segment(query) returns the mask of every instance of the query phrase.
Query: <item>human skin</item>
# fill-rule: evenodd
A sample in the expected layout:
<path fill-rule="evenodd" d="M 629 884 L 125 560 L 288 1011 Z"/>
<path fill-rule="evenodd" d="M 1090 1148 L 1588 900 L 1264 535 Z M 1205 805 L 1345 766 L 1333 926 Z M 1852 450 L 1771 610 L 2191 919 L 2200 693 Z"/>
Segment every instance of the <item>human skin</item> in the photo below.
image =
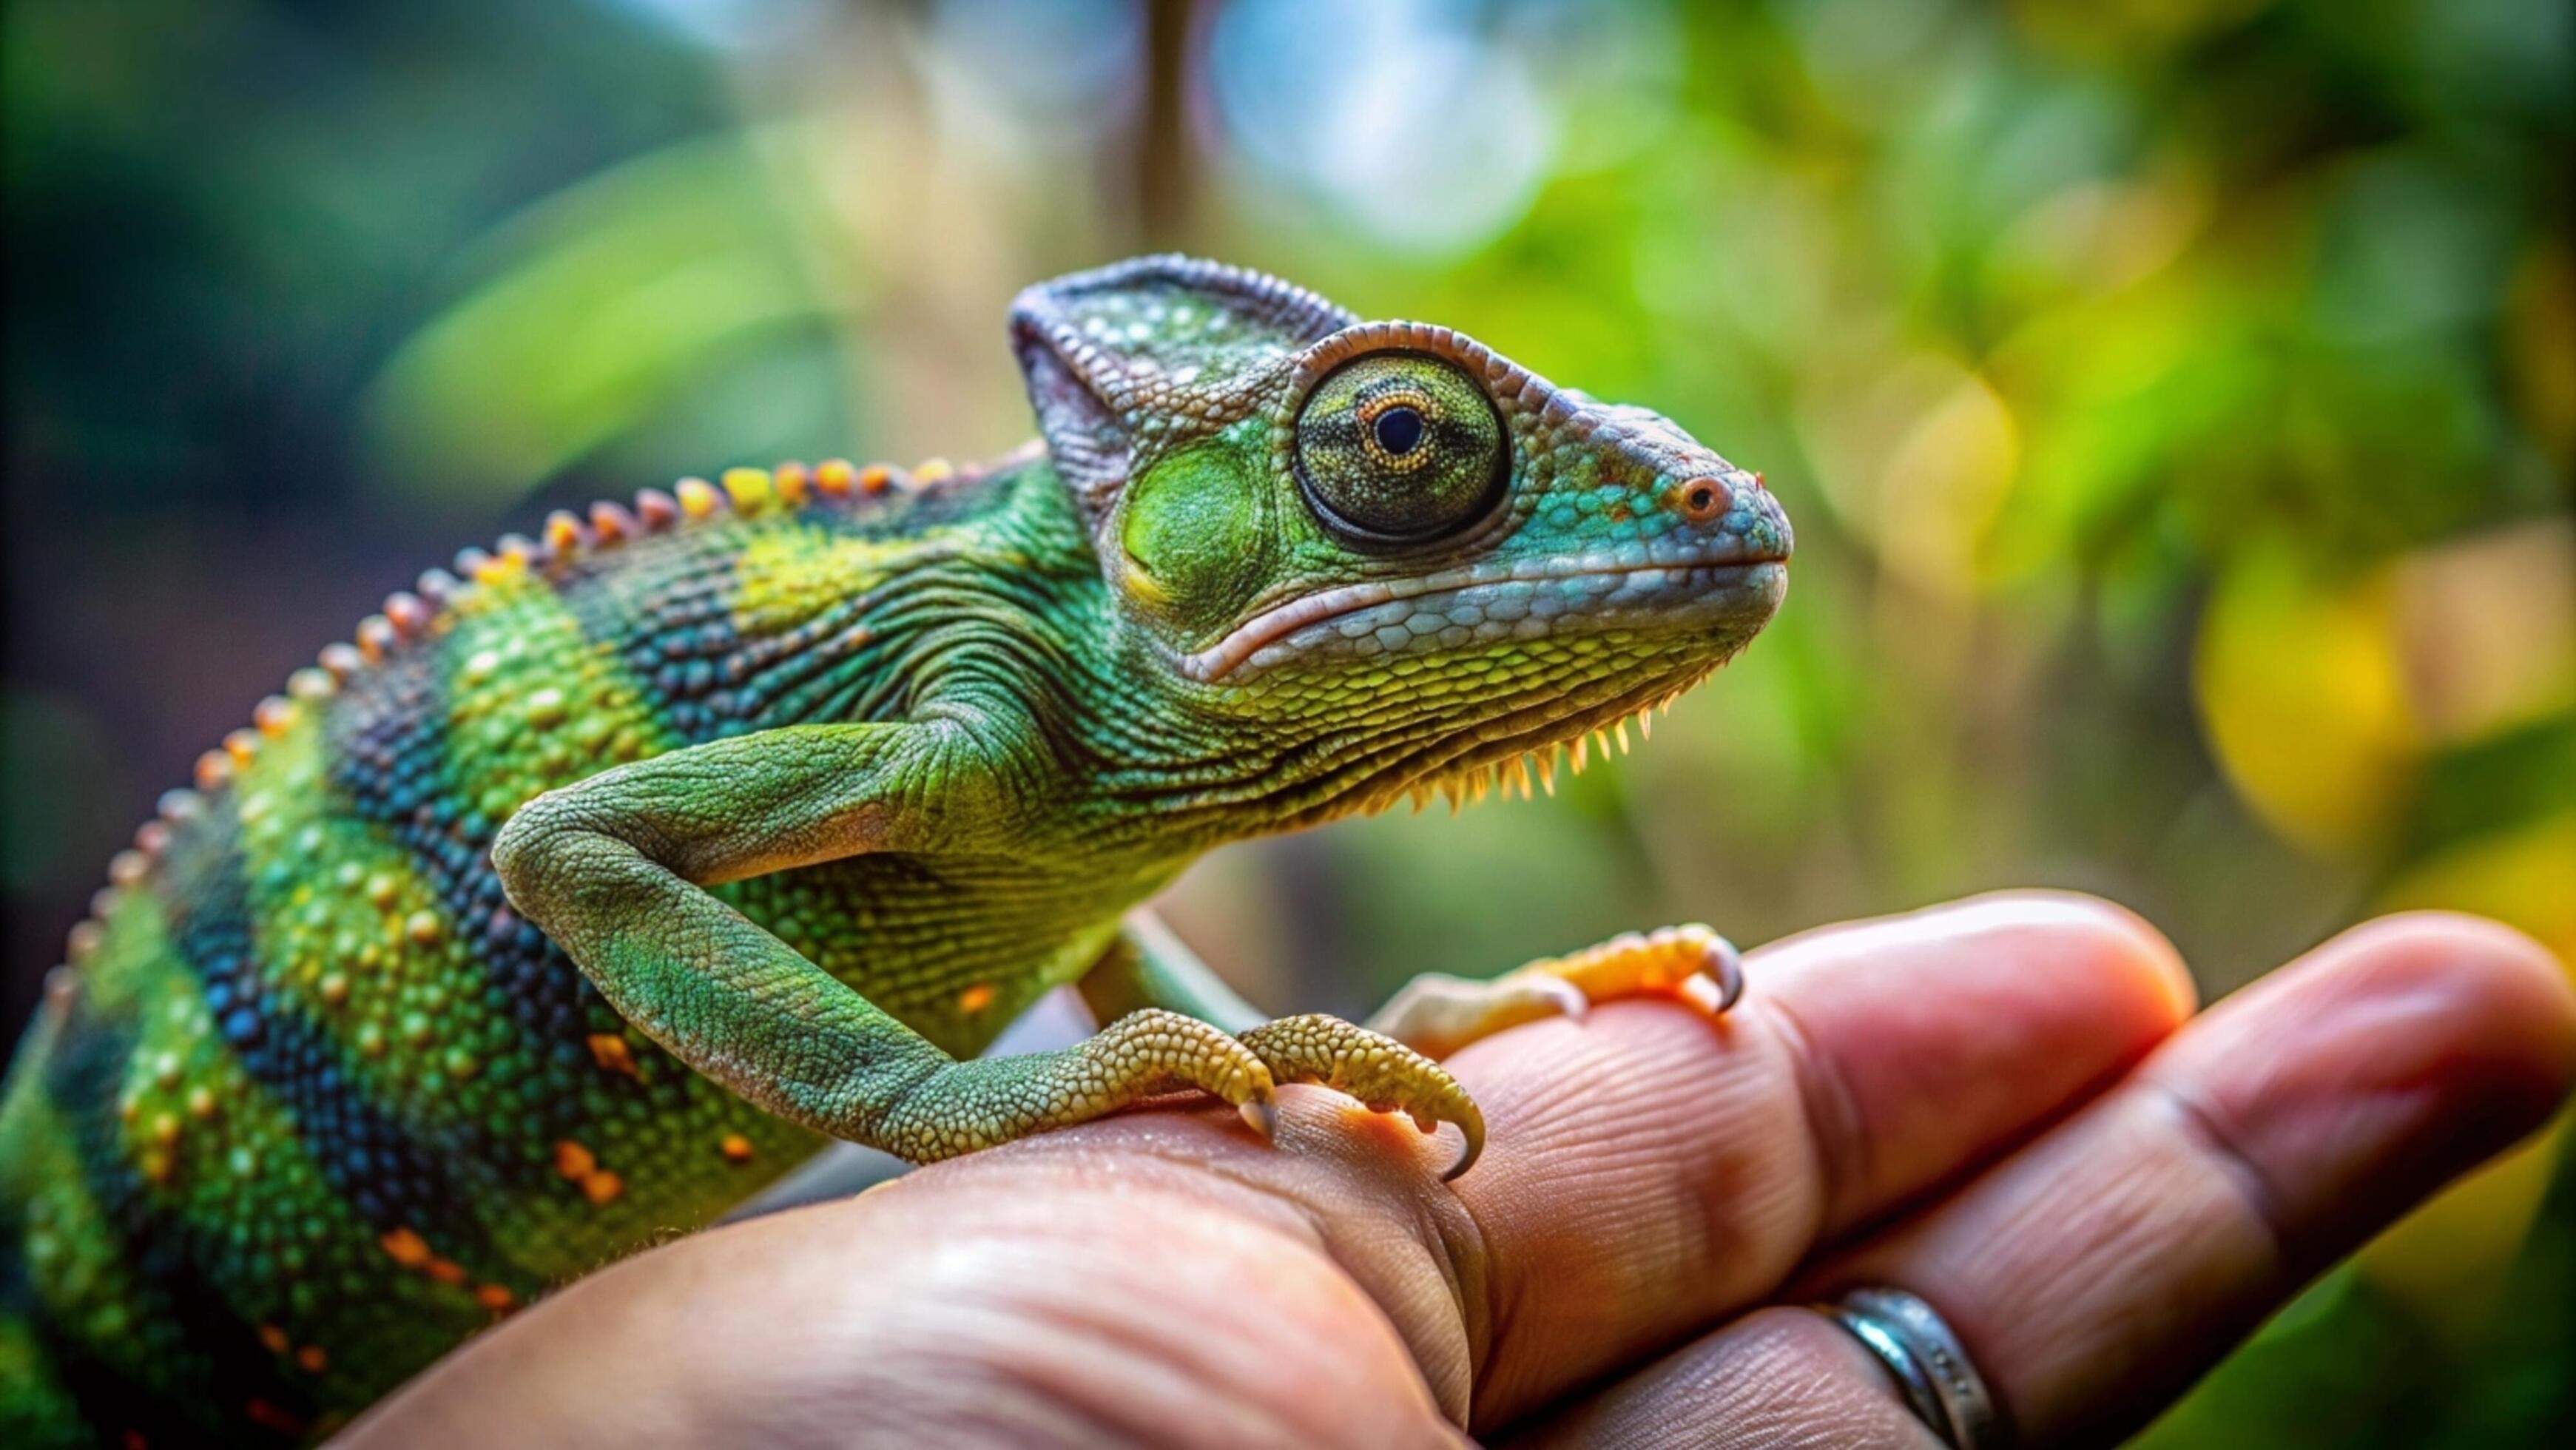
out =
<path fill-rule="evenodd" d="M 1808 933 L 1752 955 L 1746 1000 L 1715 1022 L 1670 1003 L 1630 1002 L 1516 1028 L 1460 1051 L 1448 1064 L 1486 1110 L 1491 1144 L 1475 1172 L 1444 1186 L 1445 1147 L 1318 1089 L 1283 1092 L 1276 1144 L 1262 1144 L 1221 1104 L 1140 1111 L 935 1166 L 863 1195 L 700 1234 L 593 1277 L 469 1344 L 352 1429 L 349 1442 L 607 1445 L 878 1442 L 1271 1445 L 1497 1444 L 1935 1445 L 1858 1342 L 1803 1305 L 1861 1282 L 1921 1293 L 1954 1325 L 2024 1445 L 2103 1444 L 2140 1425 L 2310 1278 L 2440 1185 L 2541 1125 L 2576 1082 L 2576 994 L 2546 951 L 2498 924 L 2445 914 L 2392 917 L 2351 930 L 2200 1015 L 2175 950 L 2138 918 L 2089 898 L 2019 893 Z"/>

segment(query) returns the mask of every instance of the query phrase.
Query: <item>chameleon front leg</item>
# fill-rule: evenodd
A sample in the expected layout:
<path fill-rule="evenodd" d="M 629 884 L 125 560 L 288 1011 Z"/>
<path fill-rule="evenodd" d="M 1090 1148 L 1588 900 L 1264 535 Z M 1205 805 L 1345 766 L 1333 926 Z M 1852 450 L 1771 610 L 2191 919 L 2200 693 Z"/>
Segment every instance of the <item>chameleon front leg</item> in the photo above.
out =
<path fill-rule="evenodd" d="M 1182 1013 L 1232 1033 L 1258 1056 L 1276 1082 L 1317 1083 L 1359 1099 L 1374 1112 L 1405 1111 L 1426 1134 L 1444 1120 L 1460 1126 L 1465 1150 L 1443 1176 L 1452 1179 L 1465 1172 L 1479 1156 L 1485 1135 L 1481 1113 L 1461 1086 L 1435 1062 L 1390 1037 L 1326 1014 L 1308 1014 L 1272 1020 L 1244 1001 L 1148 910 L 1131 913 L 1119 936 L 1078 985 L 1098 1021 L 1128 1020 L 1127 1015 L 1157 1009 Z"/>
<path fill-rule="evenodd" d="M 1743 992 L 1742 959 L 1731 943 L 1704 925 L 1691 924 L 1623 935 L 1563 957 L 1541 958 L 1487 982 L 1428 972 L 1409 981 L 1369 1021 L 1369 1027 L 1435 1058 L 1445 1057 L 1472 1042 L 1515 1025 L 1557 1015 L 1581 1018 L 1594 1003 L 1624 997 L 1653 995 L 1677 999 L 1713 1017 L 1730 1009 Z"/>
<path fill-rule="evenodd" d="M 873 851 L 959 852 L 1004 839 L 1015 793 L 960 722 L 791 727 L 700 745 L 616 769 L 528 802 L 497 837 L 492 856 L 513 904 L 565 948 L 617 1011 L 690 1066 L 789 1120 L 922 1163 L 1098 1116 L 1137 1099 L 1194 1087 L 1234 1103 L 1257 1129 L 1269 1124 L 1274 1079 L 1253 1048 L 1204 1023 L 1168 1010 L 1132 1013 L 1070 1050 L 961 1063 L 702 888 L 714 884 Z"/>

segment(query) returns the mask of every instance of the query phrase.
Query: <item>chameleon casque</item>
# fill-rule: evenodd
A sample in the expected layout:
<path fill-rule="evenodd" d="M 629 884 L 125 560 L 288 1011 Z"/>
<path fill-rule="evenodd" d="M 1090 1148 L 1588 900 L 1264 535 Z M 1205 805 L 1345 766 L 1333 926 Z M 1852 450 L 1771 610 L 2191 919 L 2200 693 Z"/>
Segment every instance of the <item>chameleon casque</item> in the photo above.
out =
<path fill-rule="evenodd" d="M 1628 938 L 1483 983 L 1423 978 L 1366 1029 L 1316 1015 L 1265 1022 L 1134 910 L 1210 846 L 1427 797 L 1506 787 L 1705 678 L 1768 621 L 1784 592 L 1790 527 L 1762 485 L 1655 414 L 1562 390 L 1447 328 L 1359 319 L 1289 283 L 1213 263 L 1158 256 L 1064 278 L 1022 293 L 1010 329 L 1044 438 L 985 467 L 745 469 L 593 509 L 426 575 L 256 710 L 121 853 L 16 1055 L 0 1110 L 0 1442 L 165 1444 L 312 1439 L 545 1289 L 731 1207 L 836 1136 L 932 1161 L 1189 1088 L 1223 1097 L 1265 1130 L 1276 1083 L 1307 1080 L 1466 1134 L 1461 1171 L 1483 1136 L 1475 1107 L 1432 1057 L 1506 1024 L 1649 990 L 1723 1009 L 1737 982 L 1731 949 L 1700 927 Z M 1063 1052 L 974 1059 L 1039 994 L 1075 982 L 1106 1027 Z"/>

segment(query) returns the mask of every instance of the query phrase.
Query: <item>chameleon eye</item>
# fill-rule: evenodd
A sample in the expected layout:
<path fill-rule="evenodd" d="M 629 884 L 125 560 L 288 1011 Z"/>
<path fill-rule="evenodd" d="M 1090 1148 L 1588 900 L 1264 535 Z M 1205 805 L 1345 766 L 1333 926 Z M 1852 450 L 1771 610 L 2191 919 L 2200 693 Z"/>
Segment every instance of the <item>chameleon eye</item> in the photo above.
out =
<path fill-rule="evenodd" d="M 1502 490 L 1507 452 L 1500 420 L 1481 388 L 1459 368 L 1437 358 L 1411 354 L 1374 354 L 1348 362 L 1315 386 L 1298 418 L 1296 433 L 1298 473 L 1310 505 L 1320 518 L 1340 532 L 1364 538 L 1415 544 L 1453 532 L 1485 514 Z"/>

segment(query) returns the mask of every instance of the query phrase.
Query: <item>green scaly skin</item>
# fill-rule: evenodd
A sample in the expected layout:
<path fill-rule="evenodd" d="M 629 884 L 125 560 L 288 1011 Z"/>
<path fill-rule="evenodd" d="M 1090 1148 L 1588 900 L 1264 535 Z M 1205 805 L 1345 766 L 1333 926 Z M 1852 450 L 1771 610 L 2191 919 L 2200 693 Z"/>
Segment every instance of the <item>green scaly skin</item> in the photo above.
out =
<path fill-rule="evenodd" d="M 1209 846 L 1492 782 L 1704 678 L 1766 622 L 1783 591 L 1788 525 L 1759 484 L 1654 415 L 1565 393 L 1445 328 L 1365 323 L 1286 283 L 1207 263 L 1154 257 L 1032 288 L 1012 317 L 1044 444 L 979 469 L 748 471 L 594 511 L 427 577 L 257 712 L 121 857 L 16 1057 L 0 1109 L 0 1442 L 274 1443 L 315 1437 L 544 1289 L 726 1210 L 837 1135 L 923 1162 L 1083 1119 L 1179 1087 L 1217 1093 L 1262 1127 L 1277 1082 L 1318 1081 L 1480 1139 L 1475 1108 L 1435 1064 L 1353 1025 L 1314 1016 L 1264 1024 L 1162 938 L 1121 920 Z M 1042 992 L 1077 981 L 1112 1025 L 1073 1050 L 991 1061 L 972 1057 Z M 1445 1044 L 1549 1006 L 1445 982 Z M 1630 942 L 1616 972 L 1661 981 L 1661 958 Z"/>

